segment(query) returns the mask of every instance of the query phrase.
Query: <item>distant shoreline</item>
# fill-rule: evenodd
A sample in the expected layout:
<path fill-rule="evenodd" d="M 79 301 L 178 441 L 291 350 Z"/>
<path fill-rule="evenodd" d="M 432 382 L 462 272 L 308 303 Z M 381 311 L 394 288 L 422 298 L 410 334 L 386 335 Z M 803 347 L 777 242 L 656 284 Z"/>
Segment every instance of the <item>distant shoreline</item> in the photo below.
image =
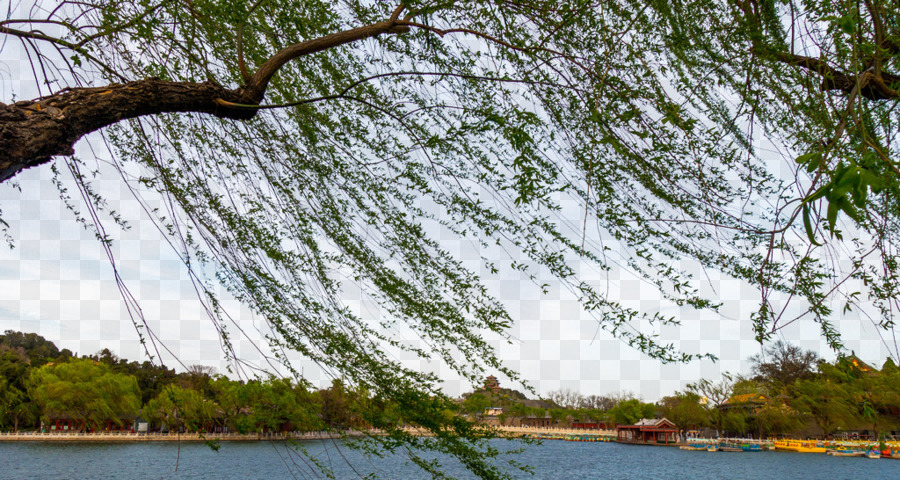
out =
<path fill-rule="evenodd" d="M 180 442 L 235 441 L 270 441 L 338 439 L 344 436 L 355 437 L 364 436 L 365 432 L 351 431 L 343 434 L 323 431 L 309 432 L 260 434 L 220 433 L 205 433 L 201 435 L 197 433 L 164 433 L 96 432 L 90 433 L 68 432 L 17 432 L 0 432 L 0 442 L 150 442 Z M 615 435 L 614 431 L 602 430 L 590 430 L 555 428 L 507 427 L 496 427 L 500 432 L 525 435 Z M 426 432 L 410 428 L 407 432 L 417 435 L 426 435 Z"/>

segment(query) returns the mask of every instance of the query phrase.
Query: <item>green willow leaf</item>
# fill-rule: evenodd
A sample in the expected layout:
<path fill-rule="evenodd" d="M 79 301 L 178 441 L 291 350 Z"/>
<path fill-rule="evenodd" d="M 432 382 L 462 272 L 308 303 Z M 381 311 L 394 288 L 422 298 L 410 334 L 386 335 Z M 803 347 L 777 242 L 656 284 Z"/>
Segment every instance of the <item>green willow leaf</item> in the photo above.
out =
<path fill-rule="evenodd" d="M 817 246 L 823 245 L 815 240 L 815 234 L 810 216 L 810 210 L 808 202 L 802 202 L 802 218 L 805 230 L 810 243 Z"/>

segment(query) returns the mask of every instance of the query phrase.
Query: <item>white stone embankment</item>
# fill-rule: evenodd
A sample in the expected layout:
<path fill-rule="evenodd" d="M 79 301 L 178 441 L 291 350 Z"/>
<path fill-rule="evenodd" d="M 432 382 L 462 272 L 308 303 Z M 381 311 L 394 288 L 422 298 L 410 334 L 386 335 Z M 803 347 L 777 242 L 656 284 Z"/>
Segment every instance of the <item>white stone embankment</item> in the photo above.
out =
<path fill-rule="evenodd" d="M 0 442 L 19 442 L 32 441 L 55 442 L 179 442 L 234 441 L 280 441 L 289 439 L 298 440 L 309 440 L 341 438 L 342 434 L 331 432 L 300 432 L 268 434 L 209 433 L 200 435 L 196 433 L 157 433 L 103 432 L 86 433 L 80 432 L 0 432 Z M 603 436 L 616 435 L 614 430 L 591 430 L 566 428 L 514 427 L 493 427 L 501 432 L 510 433 L 516 436 L 529 435 L 592 435 Z M 406 429 L 410 433 L 416 435 L 428 435 L 427 431 L 416 429 Z M 365 435 L 363 432 L 351 431 L 343 435 L 353 437 Z"/>
<path fill-rule="evenodd" d="M 502 426 L 500 427 L 494 427 L 499 430 L 511 433 L 522 434 L 559 435 L 585 435 L 608 436 L 616 436 L 616 430 L 584 429 L 562 428 L 540 427 L 516 427 Z"/>
<path fill-rule="evenodd" d="M 327 432 L 301 432 L 281 434 L 250 434 L 228 433 L 205 433 L 201 435 L 196 433 L 156 433 L 104 432 L 85 433 L 69 432 L 30 432 L 6 433 L 0 432 L 0 442 L 26 442 L 30 441 L 53 442 L 180 442 L 233 441 L 280 441 L 289 439 L 298 440 L 311 440 L 340 438 L 339 434 Z M 359 436 L 360 432 L 350 432 L 348 436 Z"/>

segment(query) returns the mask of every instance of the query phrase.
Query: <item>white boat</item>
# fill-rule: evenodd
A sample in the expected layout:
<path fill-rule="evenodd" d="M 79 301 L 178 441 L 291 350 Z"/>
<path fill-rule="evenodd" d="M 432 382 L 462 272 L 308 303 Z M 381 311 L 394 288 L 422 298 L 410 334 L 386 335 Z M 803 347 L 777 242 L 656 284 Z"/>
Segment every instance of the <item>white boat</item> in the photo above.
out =
<path fill-rule="evenodd" d="M 864 451 L 844 449 L 846 450 L 838 449 L 833 450 L 827 450 L 827 455 L 843 457 L 861 457 L 866 455 Z"/>

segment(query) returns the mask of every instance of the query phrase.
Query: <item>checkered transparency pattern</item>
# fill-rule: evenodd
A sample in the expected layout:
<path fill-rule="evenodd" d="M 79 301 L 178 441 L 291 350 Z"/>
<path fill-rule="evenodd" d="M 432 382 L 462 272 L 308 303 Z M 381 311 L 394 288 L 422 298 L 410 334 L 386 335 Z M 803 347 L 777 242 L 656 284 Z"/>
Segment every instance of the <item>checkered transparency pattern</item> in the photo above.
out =
<path fill-rule="evenodd" d="M 682 365 L 662 365 L 631 349 L 599 328 L 597 321 L 582 311 L 575 297 L 546 274 L 534 280 L 471 241 L 459 239 L 443 227 L 431 225 L 431 233 L 441 239 L 442 245 L 485 279 L 492 293 L 506 305 L 514 323 L 510 331 L 511 345 L 500 338 L 493 339 L 500 357 L 541 394 L 558 389 L 570 389 L 586 394 L 605 394 L 630 391 L 652 401 L 701 378 L 716 379 L 724 372 L 749 373 L 748 358 L 761 349 L 754 339 L 749 319 L 759 302 L 758 292 L 737 281 L 706 271 L 708 295 L 724 304 L 718 313 L 668 307 L 650 285 L 619 270 L 600 273 L 581 266 L 577 274 L 632 308 L 678 316 L 683 324 L 659 330 L 662 337 L 689 353 L 712 352 L 720 357 L 719 364 L 706 361 Z M 36 332 L 79 354 L 92 354 L 105 347 L 132 361 L 146 358 L 112 275 L 109 261 L 93 235 L 78 226 L 61 203 L 48 167 L 25 171 L 15 179 L 22 191 L 0 184 L 0 206 L 16 248 L 0 252 L 0 328 Z M 120 274 L 140 303 L 145 319 L 163 345 L 185 365 L 204 364 L 226 371 L 218 335 L 206 316 L 183 266 L 118 180 L 97 180 L 95 185 L 133 227 L 118 235 L 113 248 Z M 855 311 L 838 320 L 848 348 L 864 355 L 864 359 L 881 364 L 886 352 L 873 328 Z M 249 335 L 245 337 L 229 327 L 239 356 L 253 363 L 262 365 L 261 337 L 267 330 L 263 321 L 232 302 L 229 311 Z M 438 374 L 449 394 L 458 395 L 474 387 L 440 362 L 403 355 L 409 367 Z M 800 322 L 785 330 L 785 339 L 829 356 L 814 324 Z M 381 317 L 376 305 L 363 293 L 347 284 L 341 299 L 373 323 Z M 297 359 L 298 368 L 313 382 L 326 386 L 331 379 L 315 366 Z M 483 266 L 482 255 L 495 259 L 502 273 L 492 277 Z M 420 340 L 408 332 L 400 332 L 411 346 L 422 347 Z M 171 354 L 161 348 L 159 357 L 169 365 L 177 365 Z M 82 147 L 78 153 L 86 158 L 91 154 Z M 546 295 L 537 285 L 549 284 Z"/>
<path fill-rule="evenodd" d="M 700 378 L 717 379 L 723 372 L 748 373 L 748 358 L 761 349 L 754 339 L 749 319 L 760 300 L 758 292 L 742 283 L 689 265 L 705 294 L 723 303 L 719 313 L 678 309 L 666 304 L 648 283 L 618 269 L 602 273 L 577 264 L 578 276 L 627 306 L 644 311 L 677 316 L 683 324 L 660 329 L 661 340 L 670 341 L 689 354 L 709 352 L 719 356 L 720 363 L 704 361 L 683 365 L 663 365 L 633 350 L 599 328 L 597 321 L 581 309 L 575 297 L 542 271 L 535 280 L 508 266 L 512 260 L 457 236 L 435 222 L 425 222 L 426 231 L 486 281 L 493 294 L 506 305 L 514 323 L 509 332 L 511 343 L 491 337 L 501 358 L 540 393 L 566 388 L 586 394 L 605 394 L 630 391 L 649 401 L 671 393 Z M 105 347 L 130 360 L 142 360 L 146 358 L 105 254 L 93 234 L 79 227 L 61 202 L 48 166 L 22 172 L 14 181 L 0 185 L 0 209 L 16 248 L 0 250 L 0 330 L 35 332 L 79 354 L 92 354 Z M 137 299 L 160 348 L 150 352 L 169 365 L 176 365 L 176 356 L 184 365 L 205 364 L 226 371 L 218 333 L 207 317 L 184 268 L 113 171 L 106 170 L 93 184 L 133 228 L 117 234 L 113 249 L 121 277 Z M 848 348 L 856 351 L 864 360 L 880 363 L 888 353 L 870 322 L 856 311 L 843 314 L 837 322 Z M 267 325 L 244 308 L 226 300 L 227 309 L 247 335 L 228 327 L 239 357 L 265 367 L 260 350 Z M 7 45 L 0 70 L 0 101 L 10 101 L 15 91 L 20 99 L 37 97 L 41 92 L 32 89 L 27 62 L 16 59 L 19 46 Z M 474 387 L 440 362 L 407 355 L 399 356 L 409 367 L 438 374 L 451 396 L 469 391 Z M 799 322 L 784 330 L 784 339 L 831 357 L 812 322 Z M 340 298 L 367 320 L 377 323 L 381 314 L 372 300 L 348 284 Z M 92 167 L 105 158 L 102 143 L 94 136 L 78 143 L 78 155 Z M 296 365 L 314 384 L 327 385 L 330 378 L 316 366 L 296 358 Z M 481 256 L 494 260 L 502 273 L 494 277 L 488 273 Z M 421 341 L 409 332 L 398 331 L 410 346 L 423 347 Z M 565 213 L 581 220 L 583 211 L 569 208 Z M 436 206 L 423 202 L 422 209 L 435 210 Z M 68 182 L 69 192 L 77 197 L 77 190 Z M 549 286 L 546 294 L 537 286 L 545 283 Z M 54 163 L 65 171 L 63 159 Z"/>
<path fill-rule="evenodd" d="M 0 207 L 16 248 L 0 252 L 0 329 L 37 333 L 80 355 L 93 354 L 106 347 L 127 360 L 143 361 L 148 358 L 132 319 L 143 328 L 142 316 L 153 335 L 145 328 L 140 329 L 150 355 L 170 366 L 200 364 L 213 366 L 219 371 L 226 371 L 218 334 L 207 317 L 184 267 L 138 203 L 112 172 L 93 181 L 92 186 L 109 201 L 109 207 L 126 218 L 130 228 L 123 231 L 107 216 L 102 223 L 114 240 L 111 251 L 123 284 L 139 303 L 140 313 L 130 314 L 107 255 L 91 230 L 86 230 L 74 221 L 75 215 L 66 209 L 53 182 L 50 167 L 26 170 L 15 178 L 16 188 L 9 181 L 0 187 Z M 62 177 L 80 215 L 88 215 L 73 183 L 63 172 Z M 238 321 L 249 320 L 249 312 L 225 301 Z M 237 351 L 244 351 L 252 360 L 259 361 L 259 352 L 240 342 Z M 84 145 L 80 144 L 78 153 L 83 159 L 91 156 Z M 253 343 L 258 343 L 260 335 L 251 327 Z M 56 160 L 56 167 L 65 172 L 64 160 Z"/>

